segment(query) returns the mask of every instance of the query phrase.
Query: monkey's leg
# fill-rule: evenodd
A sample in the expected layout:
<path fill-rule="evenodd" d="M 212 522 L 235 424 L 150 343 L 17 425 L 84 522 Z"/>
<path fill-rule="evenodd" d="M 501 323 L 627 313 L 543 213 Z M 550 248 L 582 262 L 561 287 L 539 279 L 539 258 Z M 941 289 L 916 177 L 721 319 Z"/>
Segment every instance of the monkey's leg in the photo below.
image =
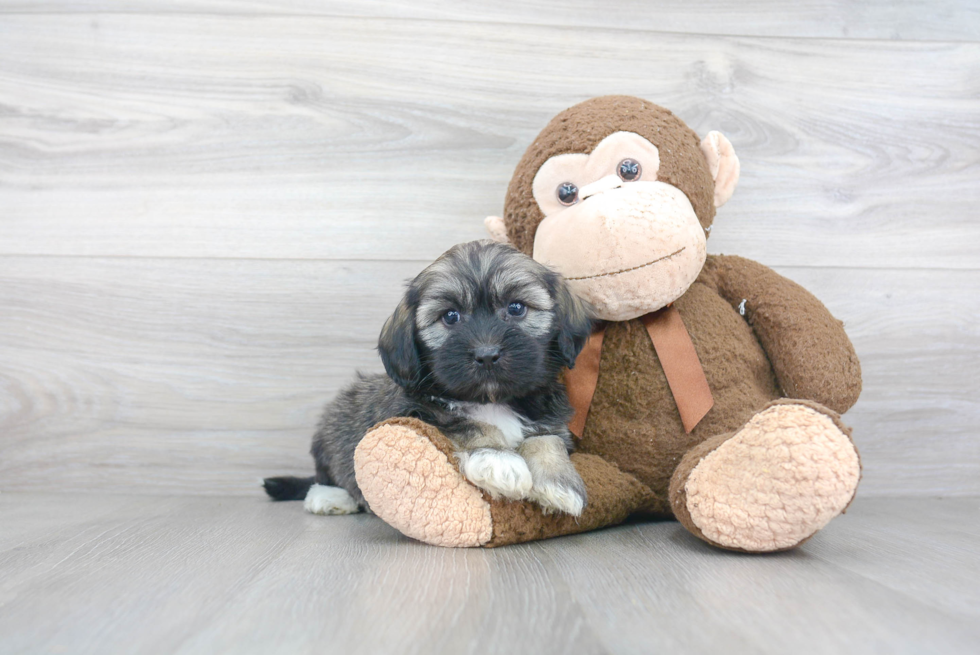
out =
<path fill-rule="evenodd" d="M 671 506 L 676 517 L 692 533 L 710 543 L 727 549 L 751 552 L 769 552 L 790 549 L 806 540 L 843 512 L 854 497 L 861 473 L 860 459 L 847 428 L 836 413 L 816 403 L 784 399 L 772 403 L 755 415 L 738 431 L 709 439 L 686 453 L 673 474 L 670 487 Z"/>
<path fill-rule="evenodd" d="M 494 500 L 471 484 L 460 474 L 452 443 L 436 429 L 418 420 L 403 418 L 385 422 L 368 433 L 357 447 L 355 454 L 355 471 L 358 484 L 373 512 L 405 535 L 433 545 L 456 547 L 492 547 L 587 531 L 622 522 L 628 515 L 650 502 L 652 494 L 648 488 L 615 466 L 594 455 L 572 454 L 571 459 L 587 488 L 588 504 L 579 518 L 563 514 L 546 514 L 534 502 Z"/>

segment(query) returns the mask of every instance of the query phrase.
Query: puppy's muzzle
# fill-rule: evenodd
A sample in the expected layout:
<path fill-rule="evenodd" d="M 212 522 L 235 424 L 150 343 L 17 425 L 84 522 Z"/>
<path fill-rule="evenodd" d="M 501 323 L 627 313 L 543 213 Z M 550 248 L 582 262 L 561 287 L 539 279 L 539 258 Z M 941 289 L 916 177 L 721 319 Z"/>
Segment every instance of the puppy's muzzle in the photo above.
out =
<path fill-rule="evenodd" d="M 476 364 L 486 370 L 491 370 L 500 359 L 500 350 L 499 346 L 485 345 L 474 347 L 473 353 L 473 357 Z"/>

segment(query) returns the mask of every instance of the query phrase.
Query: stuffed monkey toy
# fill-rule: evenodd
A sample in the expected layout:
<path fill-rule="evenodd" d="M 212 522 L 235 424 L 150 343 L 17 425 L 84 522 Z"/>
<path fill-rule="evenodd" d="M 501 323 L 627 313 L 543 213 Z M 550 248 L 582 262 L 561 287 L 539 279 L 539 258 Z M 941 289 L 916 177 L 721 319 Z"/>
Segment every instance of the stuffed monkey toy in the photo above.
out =
<path fill-rule="evenodd" d="M 531 501 L 495 501 L 461 477 L 448 441 L 435 429 L 415 419 L 395 419 L 374 428 L 358 446 L 355 458 L 357 480 L 373 512 L 406 535 L 435 545 L 491 547 L 585 531 L 616 524 L 633 515 L 677 519 L 689 532 L 718 547 L 745 552 L 770 552 L 796 547 L 842 513 L 854 497 L 861 473 L 860 457 L 839 415 L 855 404 L 861 389 L 860 365 L 841 324 L 811 293 L 759 263 L 735 256 L 705 254 L 716 210 L 731 197 L 739 176 L 739 162 L 727 138 L 712 131 L 703 140 L 668 110 L 635 97 L 613 96 L 591 99 L 560 113 L 544 128 L 520 161 L 507 191 L 503 218 L 487 218 L 490 233 L 564 275 L 576 293 L 591 303 L 602 322 L 564 378 L 576 415 L 569 426 L 577 441 L 572 459 L 586 486 L 589 502 L 580 516 L 545 513 Z"/>

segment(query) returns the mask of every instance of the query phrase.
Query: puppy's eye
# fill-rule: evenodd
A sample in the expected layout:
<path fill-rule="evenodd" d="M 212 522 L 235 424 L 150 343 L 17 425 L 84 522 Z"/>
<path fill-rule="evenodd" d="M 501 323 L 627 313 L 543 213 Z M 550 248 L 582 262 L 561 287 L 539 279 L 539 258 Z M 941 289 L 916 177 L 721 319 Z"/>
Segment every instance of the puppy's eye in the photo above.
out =
<path fill-rule="evenodd" d="M 520 317 L 525 315 L 527 311 L 527 307 L 523 303 L 519 302 L 513 302 L 508 305 L 508 315 L 515 317 Z"/>
<path fill-rule="evenodd" d="M 447 325 L 453 325 L 459 322 L 460 318 L 459 312 L 455 310 L 448 310 L 442 317 L 443 322 Z"/>
<path fill-rule="evenodd" d="M 558 186 L 556 193 L 558 199 L 561 204 L 567 206 L 576 203 L 578 199 L 578 187 L 573 183 L 567 182 Z"/>
<path fill-rule="evenodd" d="M 622 180 L 627 182 L 639 179 L 642 173 L 642 169 L 640 165 L 636 160 L 630 159 L 623 159 L 618 166 L 617 173 Z"/>

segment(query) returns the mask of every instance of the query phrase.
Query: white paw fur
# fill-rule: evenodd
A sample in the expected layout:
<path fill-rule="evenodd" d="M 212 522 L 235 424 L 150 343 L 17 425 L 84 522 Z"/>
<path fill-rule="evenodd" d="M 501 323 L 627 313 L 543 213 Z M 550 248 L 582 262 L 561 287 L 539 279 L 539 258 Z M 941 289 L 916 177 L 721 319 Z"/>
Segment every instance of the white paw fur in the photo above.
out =
<path fill-rule="evenodd" d="M 315 484 L 309 490 L 304 502 L 304 509 L 308 512 L 319 515 L 330 515 L 351 514 L 359 512 L 358 505 L 352 496 L 345 490 L 339 487 Z"/>
<path fill-rule="evenodd" d="M 529 499 L 539 504 L 546 515 L 556 511 L 574 516 L 580 516 L 585 506 L 585 499 L 576 489 L 554 482 L 536 483 L 532 488 L 529 494 Z"/>
<path fill-rule="evenodd" d="M 526 498 L 532 487 L 532 479 L 530 471 L 524 459 L 515 452 L 485 448 L 457 453 L 463 475 L 476 486 L 490 493 L 493 498 L 502 497 L 513 500 Z"/>
<path fill-rule="evenodd" d="M 567 452 L 565 442 L 556 435 L 540 435 L 529 438 L 522 443 L 518 451 L 527 463 L 532 475 L 533 485 L 528 497 L 540 506 L 545 514 L 558 512 L 576 516 L 580 516 L 586 504 L 587 493 L 583 482 L 571 461 Z"/>

